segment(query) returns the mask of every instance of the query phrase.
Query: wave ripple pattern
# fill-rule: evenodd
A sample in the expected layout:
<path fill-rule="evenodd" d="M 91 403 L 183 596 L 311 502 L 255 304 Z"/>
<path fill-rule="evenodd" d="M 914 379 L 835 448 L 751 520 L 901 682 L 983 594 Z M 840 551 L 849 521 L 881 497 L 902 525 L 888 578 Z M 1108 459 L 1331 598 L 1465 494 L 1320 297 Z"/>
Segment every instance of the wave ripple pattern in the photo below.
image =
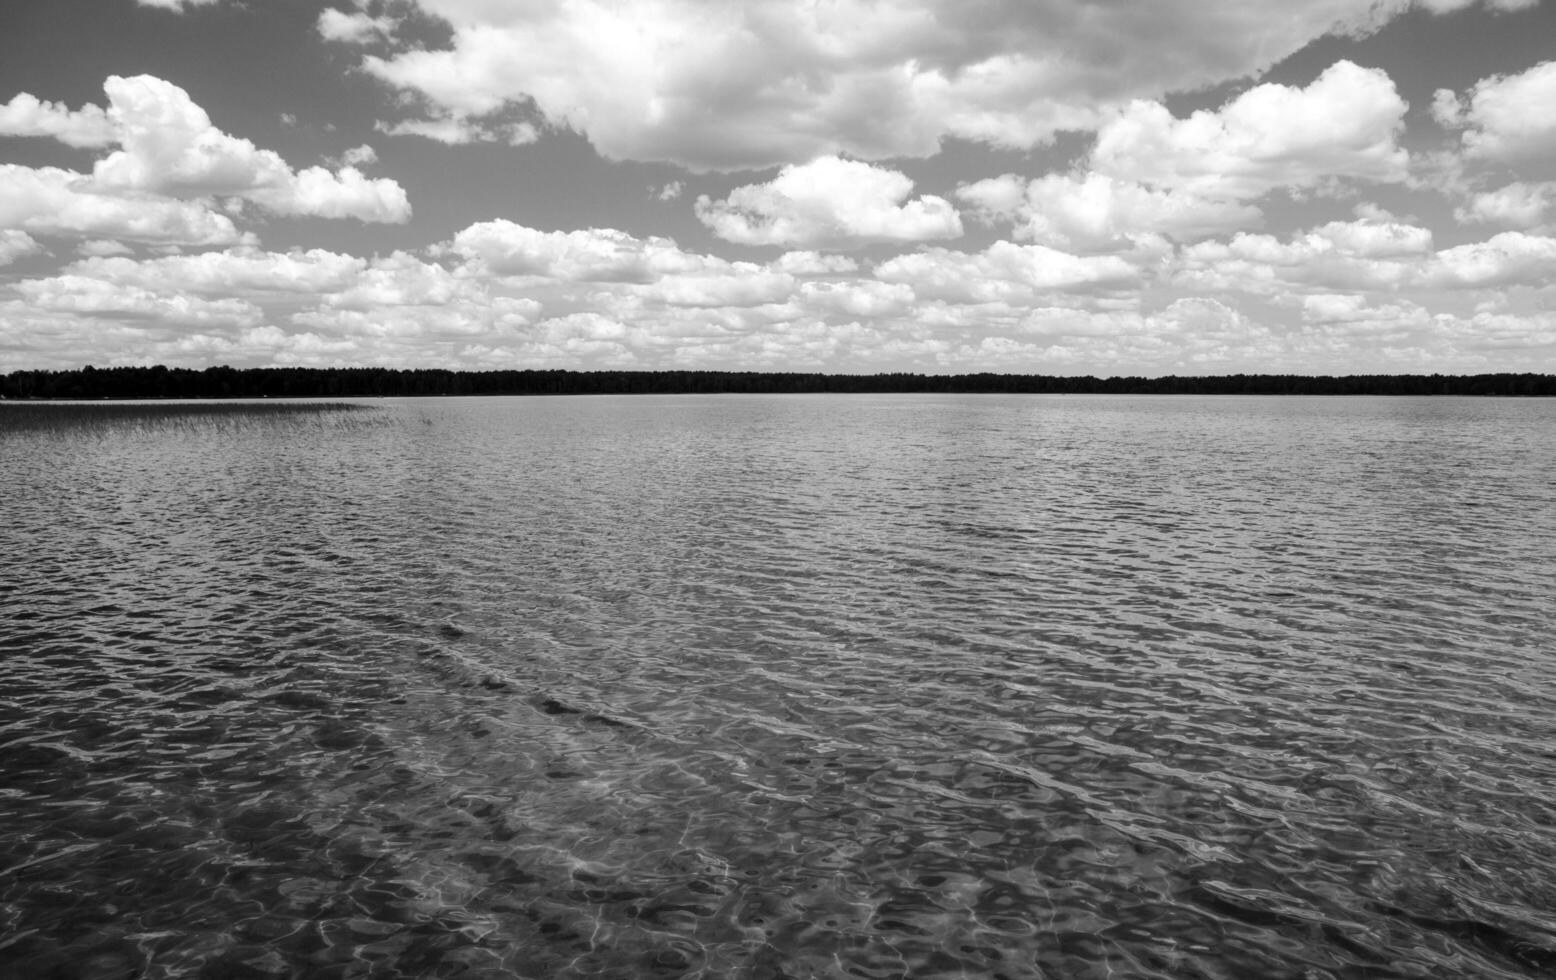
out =
<path fill-rule="evenodd" d="M 1304 978 L 1545 977 L 1556 967 L 1556 403 L 1504 400 L 933 396 L 778 396 L 389 401 L 355 411 L 108 416 L 22 426 L 0 408 L 0 976 L 68 978 Z"/>

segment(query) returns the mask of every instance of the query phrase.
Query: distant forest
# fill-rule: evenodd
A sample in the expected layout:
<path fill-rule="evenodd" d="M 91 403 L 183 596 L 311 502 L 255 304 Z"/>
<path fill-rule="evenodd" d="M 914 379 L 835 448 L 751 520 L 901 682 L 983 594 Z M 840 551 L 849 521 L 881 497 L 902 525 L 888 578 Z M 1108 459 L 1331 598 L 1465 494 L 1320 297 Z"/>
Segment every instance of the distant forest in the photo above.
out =
<path fill-rule="evenodd" d="M 0 377 L 0 397 L 11 399 L 95 399 L 630 394 L 801 393 L 1005 393 L 1357 395 L 1451 395 L 1529 397 L 1556 397 L 1556 375 L 1531 374 L 1302 376 L 1298 375 L 1238 375 L 1199 377 L 1063 377 L 1005 374 L 930 375 L 903 373 L 865 375 L 700 371 L 601 371 L 525 370 L 472 372 L 431 369 L 347 368 L 213 368 L 123 367 L 100 369 L 89 366 L 77 370 L 12 372 Z"/>

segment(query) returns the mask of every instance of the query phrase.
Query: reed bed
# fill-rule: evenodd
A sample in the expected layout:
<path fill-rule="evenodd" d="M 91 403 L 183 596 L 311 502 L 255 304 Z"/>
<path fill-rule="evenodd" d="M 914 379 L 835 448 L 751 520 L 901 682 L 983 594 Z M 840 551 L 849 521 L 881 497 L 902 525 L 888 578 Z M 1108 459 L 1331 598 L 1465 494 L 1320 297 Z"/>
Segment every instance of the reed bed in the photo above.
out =
<path fill-rule="evenodd" d="M 0 432 L 73 428 L 108 423 L 155 424 L 205 420 L 279 419 L 290 416 L 320 416 L 333 413 L 371 410 L 369 406 L 343 402 L 273 400 L 255 401 L 32 401 L 0 400 Z"/>

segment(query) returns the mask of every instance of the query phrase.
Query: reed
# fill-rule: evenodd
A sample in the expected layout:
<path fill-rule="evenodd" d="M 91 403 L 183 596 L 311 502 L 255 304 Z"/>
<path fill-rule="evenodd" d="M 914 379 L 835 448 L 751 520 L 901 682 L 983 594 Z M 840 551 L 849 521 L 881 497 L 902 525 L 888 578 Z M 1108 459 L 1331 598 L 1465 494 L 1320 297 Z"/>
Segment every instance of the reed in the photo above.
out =
<path fill-rule="evenodd" d="M 171 423 L 183 420 L 216 419 L 273 418 L 371 410 L 369 406 L 340 402 L 267 400 L 263 401 L 191 401 L 169 402 L 147 401 L 107 401 L 73 402 L 0 400 L 0 432 L 13 430 L 63 429 L 107 423 Z"/>

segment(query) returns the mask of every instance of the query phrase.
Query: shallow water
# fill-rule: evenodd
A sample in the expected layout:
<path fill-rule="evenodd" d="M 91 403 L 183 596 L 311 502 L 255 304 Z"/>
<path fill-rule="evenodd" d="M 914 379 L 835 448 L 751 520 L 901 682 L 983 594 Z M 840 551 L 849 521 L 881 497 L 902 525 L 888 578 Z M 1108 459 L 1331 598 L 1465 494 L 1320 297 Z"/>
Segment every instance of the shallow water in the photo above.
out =
<path fill-rule="evenodd" d="M 1293 977 L 1539 977 L 1556 971 L 1556 402 L 1457 399 L 782 396 L 390 400 L 358 412 L 119 419 L 39 427 L 0 427 L 0 975 L 26 977 Z"/>

